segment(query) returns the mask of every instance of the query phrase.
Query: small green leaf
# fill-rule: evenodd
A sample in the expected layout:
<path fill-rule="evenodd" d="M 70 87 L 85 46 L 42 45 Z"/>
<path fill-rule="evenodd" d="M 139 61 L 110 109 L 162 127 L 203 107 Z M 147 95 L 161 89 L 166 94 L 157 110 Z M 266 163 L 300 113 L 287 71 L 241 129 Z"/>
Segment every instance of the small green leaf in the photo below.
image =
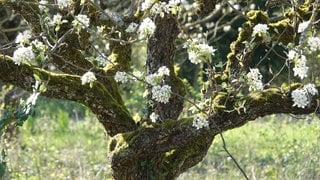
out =
<path fill-rule="evenodd" d="M 42 83 L 39 88 L 39 91 L 42 93 L 46 91 L 47 89 L 46 85 Z"/>
<path fill-rule="evenodd" d="M 35 71 L 33 75 L 35 79 L 36 80 L 41 82 L 40 74 L 39 74 Z"/>

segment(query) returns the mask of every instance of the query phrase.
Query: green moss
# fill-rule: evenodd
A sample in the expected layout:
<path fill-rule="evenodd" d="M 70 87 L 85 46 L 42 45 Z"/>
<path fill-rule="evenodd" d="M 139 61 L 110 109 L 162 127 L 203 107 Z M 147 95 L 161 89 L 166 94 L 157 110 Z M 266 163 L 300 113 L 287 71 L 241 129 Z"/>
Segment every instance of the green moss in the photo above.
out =
<path fill-rule="evenodd" d="M 268 24 L 269 22 L 269 18 L 267 13 L 263 11 L 257 10 L 252 10 L 248 12 L 247 15 L 248 19 L 254 23 L 255 24 L 261 23 L 262 24 Z"/>
<path fill-rule="evenodd" d="M 286 19 L 279 21 L 275 23 L 271 23 L 267 25 L 270 27 L 270 31 L 269 32 L 271 33 L 273 41 L 278 41 L 284 43 L 282 44 L 287 44 L 293 42 L 295 37 L 294 36 L 294 29 L 290 23 L 290 21 L 289 19 Z"/>
<path fill-rule="evenodd" d="M 170 130 L 171 129 L 175 129 L 173 128 L 177 127 L 177 121 L 172 119 L 166 119 L 162 122 L 164 123 L 161 123 L 162 128 Z"/>
<path fill-rule="evenodd" d="M 223 92 L 219 92 L 214 98 L 212 101 L 212 108 L 215 110 L 222 109 L 226 109 L 226 101 L 228 94 L 229 93 Z"/>
<path fill-rule="evenodd" d="M 310 18 L 311 14 L 310 12 L 312 11 L 311 8 L 312 10 L 312 6 L 311 2 L 306 2 L 302 5 L 297 7 L 297 12 L 300 17 L 305 20 L 308 20 Z"/>
<path fill-rule="evenodd" d="M 248 108 L 251 107 L 256 107 L 263 106 L 265 102 L 276 103 L 280 102 L 278 101 L 282 99 L 283 99 L 280 89 L 276 88 L 270 88 L 263 91 L 256 91 L 249 94 L 248 97 L 245 98 L 246 102 L 245 106 Z"/>

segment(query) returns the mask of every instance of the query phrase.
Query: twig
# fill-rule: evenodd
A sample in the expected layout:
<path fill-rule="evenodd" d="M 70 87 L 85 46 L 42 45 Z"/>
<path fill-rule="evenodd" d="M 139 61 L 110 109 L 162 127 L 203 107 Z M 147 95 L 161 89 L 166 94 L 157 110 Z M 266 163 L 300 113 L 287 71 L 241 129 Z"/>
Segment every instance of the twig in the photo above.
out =
<path fill-rule="evenodd" d="M 236 165 L 237 167 L 241 172 L 246 179 L 249 180 L 249 179 L 246 173 L 245 172 L 236 160 L 228 150 L 226 146 L 225 140 L 222 134 L 223 133 L 219 133 L 219 134 L 221 138 L 223 143 L 223 147 L 226 152 Z"/>

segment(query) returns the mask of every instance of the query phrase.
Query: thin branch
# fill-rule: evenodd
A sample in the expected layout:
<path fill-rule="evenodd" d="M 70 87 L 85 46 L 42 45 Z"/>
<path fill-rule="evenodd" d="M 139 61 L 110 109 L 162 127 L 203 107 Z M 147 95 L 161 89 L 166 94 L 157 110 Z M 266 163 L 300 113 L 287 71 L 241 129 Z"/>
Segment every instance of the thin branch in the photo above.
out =
<path fill-rule="evenodd" d="M 223 143 L 223 147 L 226 152 L 236 165 L 237 167 L 241 172 L 244 177 L 248 180 L 249 180 L 248 176 L 247 175 L 243 169 L 239 164 L 237 161 L 229 151 L 227 148 L 225 140 L 222 134 L 223 133 L 219 133 L 221 139 Z"/>

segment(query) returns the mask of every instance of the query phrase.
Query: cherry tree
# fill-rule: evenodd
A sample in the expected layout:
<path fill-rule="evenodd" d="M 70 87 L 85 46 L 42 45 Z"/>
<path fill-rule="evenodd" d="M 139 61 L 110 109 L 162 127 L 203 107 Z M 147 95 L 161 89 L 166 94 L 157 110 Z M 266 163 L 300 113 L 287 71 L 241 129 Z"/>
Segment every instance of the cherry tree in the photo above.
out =
<path fill-rule="evenodd" d="M 139 1 L 129 1 L 123 0 L 116 4 L 111 1 L 69 0 L 22 0 L 1 0 L 1 4 L 13 16 L 21 15 L 22 20 L 17 23 L 24 31 L 11 35 L 3 31 L 8 40 L 1 41 L 2 47 L 0 53 L 0 81 L 12 84 L 31 93 L 30 97 L 20 104 L 16 113 L 10 114 L 10 118 L 0 120 L 2 129 L 9 123 L 8 119 L 15 119 L 18 125 L 23 123 L 34 109 L 38 96 L 43 96 L 82 103 L 94 113 L 111 139 L 107 148 L 114 179 L 173 179 L 202 160 L 215 137 L 220 136 L 222 132 L 241 126 L 259 117 L 279 113 L 304 114 L 319 113 L 319 64 L 320 40 L 318 31 L 320 27 L 319 18 L 319 0 L 300 2 L 294 0 L 278 3 L 269 0 L 262 6 L 250 1 L 221 1 L 203 0 L 194 2 L 185 0 L 155 1 L 151 0 Z M 139 83 L 144 85 L 143 97 L 146 108 L 145 113 L 135 117 L 126 104 L 122 88 L 127 83 Z M 183 69 L 181 61 L 185 59 L 189 62 L 188 68 L 195 68 L 195 83 L 187 82 L 178 71 Z M 220 49 L 214 46 L 220 38 L 231 35 L 236 37 L 226 44 L 229 49 Z M 135 66 L 134 53 L 144 65 L 139 67 Z M 146 46 L 147 51 L 145 56 L 136 50 Z M 223 51 L 228 51 L 226 56 L 217 57 Z M 234 22 L 240 23 L 241 27 L 232 27 Z M 265 63 L 273 72 L 265 71 Z M 264 53 L 256 53 L 263 48 Z"/>

